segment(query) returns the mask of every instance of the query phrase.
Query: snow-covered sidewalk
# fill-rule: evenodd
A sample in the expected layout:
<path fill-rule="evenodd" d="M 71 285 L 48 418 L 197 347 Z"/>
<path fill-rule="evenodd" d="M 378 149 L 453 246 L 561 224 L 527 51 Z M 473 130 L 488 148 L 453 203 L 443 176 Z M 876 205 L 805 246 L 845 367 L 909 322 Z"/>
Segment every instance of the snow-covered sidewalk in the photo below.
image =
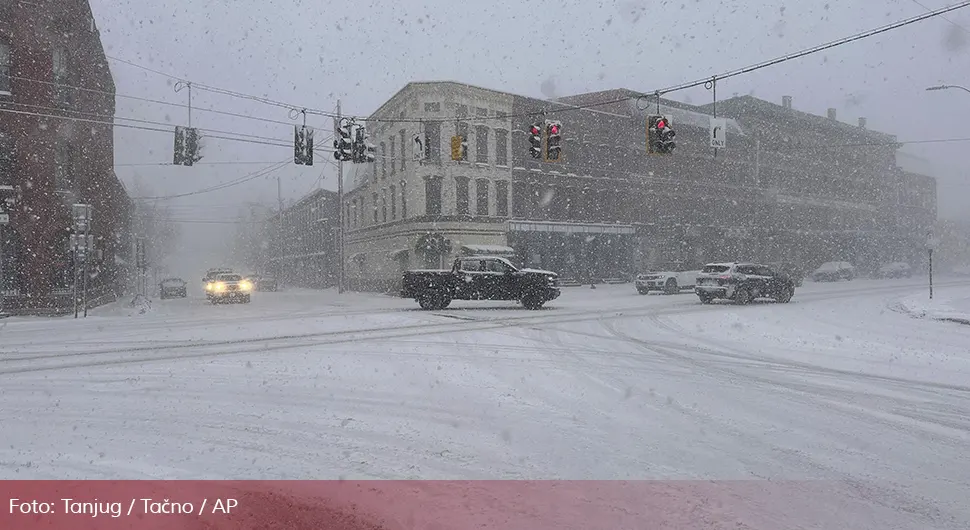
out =
<path fill-rule="evenodd" d="M 931 301 L 928 296 L 928 292 L 908 296 L 900 299 L 894 304 L 893 309 L 906 313 L 915 318 L 940 320 L 970 325 L 970 288 L 951 288 L 944 290 L 938 290 Z"/>

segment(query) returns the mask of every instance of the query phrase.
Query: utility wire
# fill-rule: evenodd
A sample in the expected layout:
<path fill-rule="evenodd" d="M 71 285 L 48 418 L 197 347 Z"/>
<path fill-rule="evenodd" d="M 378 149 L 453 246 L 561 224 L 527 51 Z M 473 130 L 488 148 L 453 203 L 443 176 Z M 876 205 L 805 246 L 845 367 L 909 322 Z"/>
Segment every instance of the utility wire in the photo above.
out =
<path fill-rule="evenodd" d="M 534 116 L 542 113 L 555 114 L 595 108 L 647 97 L 661 95 L 703 85 L 714 79 L 721 80 L 749 73 L 893 30 L 970 6 L 970 0 L 963 1 L 883 26 L 799 51 L 701 79 L 631 96 L 581 105 L 571 105 L 556 101 L 545 101 L 565 108 L 543 111 L 539 110 L 501 116 L 483 117 L 474 117 L 475 122 Z M 228 96 L 250 100 L 295 111 L 332 118 L 337 117 L 335 112 L 293 104 L 200 83 L 192 82 L 193 88 Z M 142 101 L 185 108 L 188 105 L 73 86 L 16 76 L 8 76 L 14 79 L 41 83 Z M 345 118 L 377 123 L 422 123 L 427 122 L 452 123 L 454 118 L 431 119 L 403 118 L 369 118 L 362 116 L 341 116 Z M 170 78 L 189 82 L 181 76 L 176 76 L 120 58 L 108 56 L 113 60 Z M 289 125 L 292 123 L 203 108 L 193 110 L 232 115 L 239 117 Z"/>
<path fill-rule="evenodd" d="M 967 33 L 970 33 L 970 30 L 949 18 L 941 15 L 943 19 L 952 25 Z M 918 0 L 911 0 L 915 3 L 928 11 L 932 9 Z"/>
<path fill-rule="evenodd" d="M 290 160 L 285 160 L 246 175 L 235 180 L 191 192 L 179 194 L 163 196 L 141 197 L 134 197 L 133 200 L 155 200 L 170 199 L 191 196 L 220 190 L 235 186 L 270 174 L 284 167 Z"/>
<path fill-rule="evenodd" d="M 188 108 L 187 104 L 130 95 L 98 89 L 82 87 L 33 78 L 11 75 L 7 78 L 28 82 L 38 83 L 50 86 L 55 86 L 61 88 L 66 88 L 84 92 L 156 104 L 181 108 Z M 296 124 L 292 121 L 288 122 L 227 111 L 193 106 L 192 111 L 206 112 L 259 121 L 291 126 Z M 197 87 L 194 83 L 192 87 Z"/>

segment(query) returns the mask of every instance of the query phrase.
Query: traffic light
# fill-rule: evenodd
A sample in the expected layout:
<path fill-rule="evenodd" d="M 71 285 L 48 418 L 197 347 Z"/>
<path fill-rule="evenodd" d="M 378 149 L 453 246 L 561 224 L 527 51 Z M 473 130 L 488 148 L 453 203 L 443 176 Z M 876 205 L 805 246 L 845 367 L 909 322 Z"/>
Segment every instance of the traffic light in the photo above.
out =
<path fill-rule="evenodd" d="M 546 123 L 546 161 L 558 161 L 561 156 L 561 138 L 562 124 L 557 121 L 550 121 Z"/>
<path fill-rule="evenodd" d="M 339 161 L 349 161 L 353 159 L 353 147 L 351 123 L 345 119 L 336 124 L 335 131 L 335 138 L 333 144 L 335 149 L 334 154 L 334 158 Z"/>
<path fill-rule="evenodd" d="M 313 140 L 314 130 L 305 126 L 294 126 L 294 160 L 295 164 L 313 166 Z"/>
<path fill-rule="evenodd" d="M 671 125 L 670 120 L 664 117 L 658 122 L 659 137 L 661 150 L 660 152 L 664 154 L 672 154 L 676 146 L 674 139 L 676 134 Z"/>
<path fill-rule="evenodd" d="M 535 123 L 530 126 L 529 135 L 529 140 L 531 145 L 530 149 L 530 153 L 533 158 L 538 159 L 542 156 L 542 129 L 541 124 Z"/>
<path fill-rule="evenodd" d="M 676 146 L 674 139 L 676 134 L 670 124 L 669 119 L 664 116 L 656 115 L 648 116 L 647 127 L 647 149 L 649 154 L 671 154 Z"/>
<path fill-rule="evenodd" d="M 365 133 L 363 136 L 362 147 L 362 156 L 361 163 L 373 163 L 376 159 L 376 146 L 369 142 L 369 135 Z"/>
<path fill-rule="evenodd" d="M 460 136 L 453 136 L 451 139 L 451 158 L 455 161 L 462 161 L 467 159 L 467 143 L 464 137 Z"/>
<path fill-rule="evenodd" d="M 202 159 L 200 153 L 201 149 L 200 140 L 197 129 L 185 127 L 176 126 L 175 131 L 173 164 L 178 165 L 191 166 Z"/>

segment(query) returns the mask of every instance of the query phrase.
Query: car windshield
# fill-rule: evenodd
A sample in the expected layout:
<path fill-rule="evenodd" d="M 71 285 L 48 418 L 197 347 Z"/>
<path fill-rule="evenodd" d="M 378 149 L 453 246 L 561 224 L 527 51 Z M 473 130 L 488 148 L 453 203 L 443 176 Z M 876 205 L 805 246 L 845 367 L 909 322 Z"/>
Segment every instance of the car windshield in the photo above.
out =
<path fill-rule="evenodd" d="M 1 530 L 47 525 L 52 529 L 114 526 L 403 530 L 526 529 L 970 529 L 970 163 L 970 0 L 604 0 L 588 1 L 0 0 L 0 446 Z"/>

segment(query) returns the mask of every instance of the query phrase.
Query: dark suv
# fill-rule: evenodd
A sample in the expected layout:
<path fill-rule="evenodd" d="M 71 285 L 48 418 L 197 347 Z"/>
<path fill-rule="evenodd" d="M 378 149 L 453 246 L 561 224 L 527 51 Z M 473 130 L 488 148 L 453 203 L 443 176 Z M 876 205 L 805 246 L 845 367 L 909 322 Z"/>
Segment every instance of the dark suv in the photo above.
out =
<path fill-rule="evenodd" d="M 754 263 L 712 263 L 705 266 L 698 276 L 695 291 L 702 303 L 709 304 L 715 299 L 729 299 L 740 305 L 747 304 L 758 298 L 771 298 L 780 303 L 788 303 L 794 294 L 795 283 L 789 275 L 775 270 L 768 266 Z"/>

